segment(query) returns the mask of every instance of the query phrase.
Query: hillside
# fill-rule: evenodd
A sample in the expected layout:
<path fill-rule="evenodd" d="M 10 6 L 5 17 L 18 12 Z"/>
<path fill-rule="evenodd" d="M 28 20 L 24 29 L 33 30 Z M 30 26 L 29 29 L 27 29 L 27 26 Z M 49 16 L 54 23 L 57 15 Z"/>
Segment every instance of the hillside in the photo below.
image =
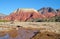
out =
<path fill-rule="evenodd" d="M 49 20 L 52 18 L 56 16 L 60 16 L 60 10 L 58 9 L 56 9 L 56 10 L 50 7 L 45 7 L 43 8 L 42 8 L 38 10 L 37 10 L 30 8 L 23 8 L 21 9 L 19 8 L 13 12 L 9 15 L 4 18 L 5 20 L 14 21 L 30 21 L 36 19 L 42 19 L 40 20 L 44 19 Z M 54 19 L 55 19 L 56 18 L 54 18 Z"/>
<path fill-rule="evenodd" d="M 39 13 L 38 12 L 37 10 L 33 9 L 17 9 L 17 10 L 13 12 L 8 16 L 4 19 L 8 20 L 21 21 L 26 21 L 31 19 L 40 18 L 44 18 L 45 16 Z"/>

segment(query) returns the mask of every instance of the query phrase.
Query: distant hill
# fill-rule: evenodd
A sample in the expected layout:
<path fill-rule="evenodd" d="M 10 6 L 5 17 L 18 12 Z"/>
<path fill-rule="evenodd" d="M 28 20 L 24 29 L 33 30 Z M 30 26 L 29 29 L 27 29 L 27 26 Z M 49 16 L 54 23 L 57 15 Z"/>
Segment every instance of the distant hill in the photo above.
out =
<path fill-rule="evenodd" d="M 8 16 L 6 14 L 0 13 L 0 16 Z"/>
<path fill-rule="evenodd" d="M 6 16 L 8 15 L 1 13 L 0 14 L 0 19 L 2 19 Z"/>

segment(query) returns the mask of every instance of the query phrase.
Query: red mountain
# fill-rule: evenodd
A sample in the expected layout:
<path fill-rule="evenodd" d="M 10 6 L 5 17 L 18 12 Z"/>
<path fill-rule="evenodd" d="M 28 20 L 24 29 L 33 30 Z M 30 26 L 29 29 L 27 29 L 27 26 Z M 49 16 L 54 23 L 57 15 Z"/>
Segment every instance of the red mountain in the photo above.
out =
<path fill-rule="evenodd" d="M 46 18 L 50 18 L 55 16 L 58 15 L 60 16 L 60 10 L 57 10 L 57 11 L 49 7 L 45 8 L 42 8 L 37 11 L 38 10 L 32 9 L 18 9 L 15 11 L 11 13 L 11 14 L 4 18 L 5 20 L 16 21 L 26 21 L 32 19 L 41 18 L 39 19 Z"/>
<path fill-rule="evenodd" d="M 38 12 L 42 14 L 47 18 L 50 18 L 56 15 L 56 11 L 50 7 L 45 7 L 38 10 Z"/>
<path fill-rule="evenodd" d="M 26 21 L 30 19 L 40 18 L 44 18 L 45 16 L 40 13 L 37 13 L 39 12 L 33 9 L 17 9 L 17 10 L 9 15 L 10 16 L 5 17 L 5 20 L 9 20 L 20 21 Z"/>
<path fill-rule="evenodd" d="M 60 15 L 60 9 L 55 10 L 58 12 L 56 13 L 59 17 Z"/>

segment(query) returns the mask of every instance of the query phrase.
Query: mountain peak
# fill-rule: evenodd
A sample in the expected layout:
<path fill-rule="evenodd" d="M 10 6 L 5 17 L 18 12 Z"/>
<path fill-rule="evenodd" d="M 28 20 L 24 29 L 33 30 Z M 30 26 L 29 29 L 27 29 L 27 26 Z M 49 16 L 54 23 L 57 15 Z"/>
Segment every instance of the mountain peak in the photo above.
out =
<path fill-rule="evenodd" d="M 26 21 L 32 19 L 40 18 L 44 18 L 46 16 L 41 15 L 43 14 L 38 13 L 38 11 L 34 9 L 30 8 L 20 8 L 22 9 L 18 8 L 17 10 L 5 18 L 7 20 L 12 20 L 17 21 L 15 20 L 22 21 Z"/>
<path fill-rule="evenodd" d="M 22 11 L 25 12 L 38 12 L 38 11 L 32 8 L 18 8 L 18 9 L 14 11 L 15 12 L 13 13 Z"/>
<path fill-rule="evenodd" d="M 50 7 L 44 7 L 38 10 L 38 11 L 32 8 L 19 8 L 11 14 L 9 16 L 5 17 L 5 20 L 12 20 L 17 21 L 15 20 L 20 21 L 27 21 L 31 19 L 41 18 L 39 19 L 46 18 L 50 18 L 55 16 L 58 15 L 60 16 L 60 12 L 55 12 L 57 11 Z M 56 10 L 59 11 L 60 11 L 60 10 Z"/>
<path fill-rule="evenodd" d="M 55 13 L 56 12 L 53 8 L 49 7 L 44 7 L 40 9 L 37 11 L 43 14 L 46 13 L 54 12 Z"/>

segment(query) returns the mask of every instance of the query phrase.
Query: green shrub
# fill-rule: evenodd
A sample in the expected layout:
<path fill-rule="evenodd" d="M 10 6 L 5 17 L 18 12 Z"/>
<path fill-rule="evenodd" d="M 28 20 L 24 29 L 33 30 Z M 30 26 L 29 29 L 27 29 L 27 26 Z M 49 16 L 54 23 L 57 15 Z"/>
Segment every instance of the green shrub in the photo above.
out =
<path fill-rule="evenodd" d="M 0 20 L 0 22 L 10 22 L 7 20 Z"/>
<path fill-rule="evenodd" d="M 51 18 L 50 17 L 49 22 L 60 22 L 60 16 L 55 16 Z"/>
<path fill-rule="evenodd" d="M 43 20 L 39 18 L 34 19 L 28 20 L 28 22 L 43 22 Z"/>

